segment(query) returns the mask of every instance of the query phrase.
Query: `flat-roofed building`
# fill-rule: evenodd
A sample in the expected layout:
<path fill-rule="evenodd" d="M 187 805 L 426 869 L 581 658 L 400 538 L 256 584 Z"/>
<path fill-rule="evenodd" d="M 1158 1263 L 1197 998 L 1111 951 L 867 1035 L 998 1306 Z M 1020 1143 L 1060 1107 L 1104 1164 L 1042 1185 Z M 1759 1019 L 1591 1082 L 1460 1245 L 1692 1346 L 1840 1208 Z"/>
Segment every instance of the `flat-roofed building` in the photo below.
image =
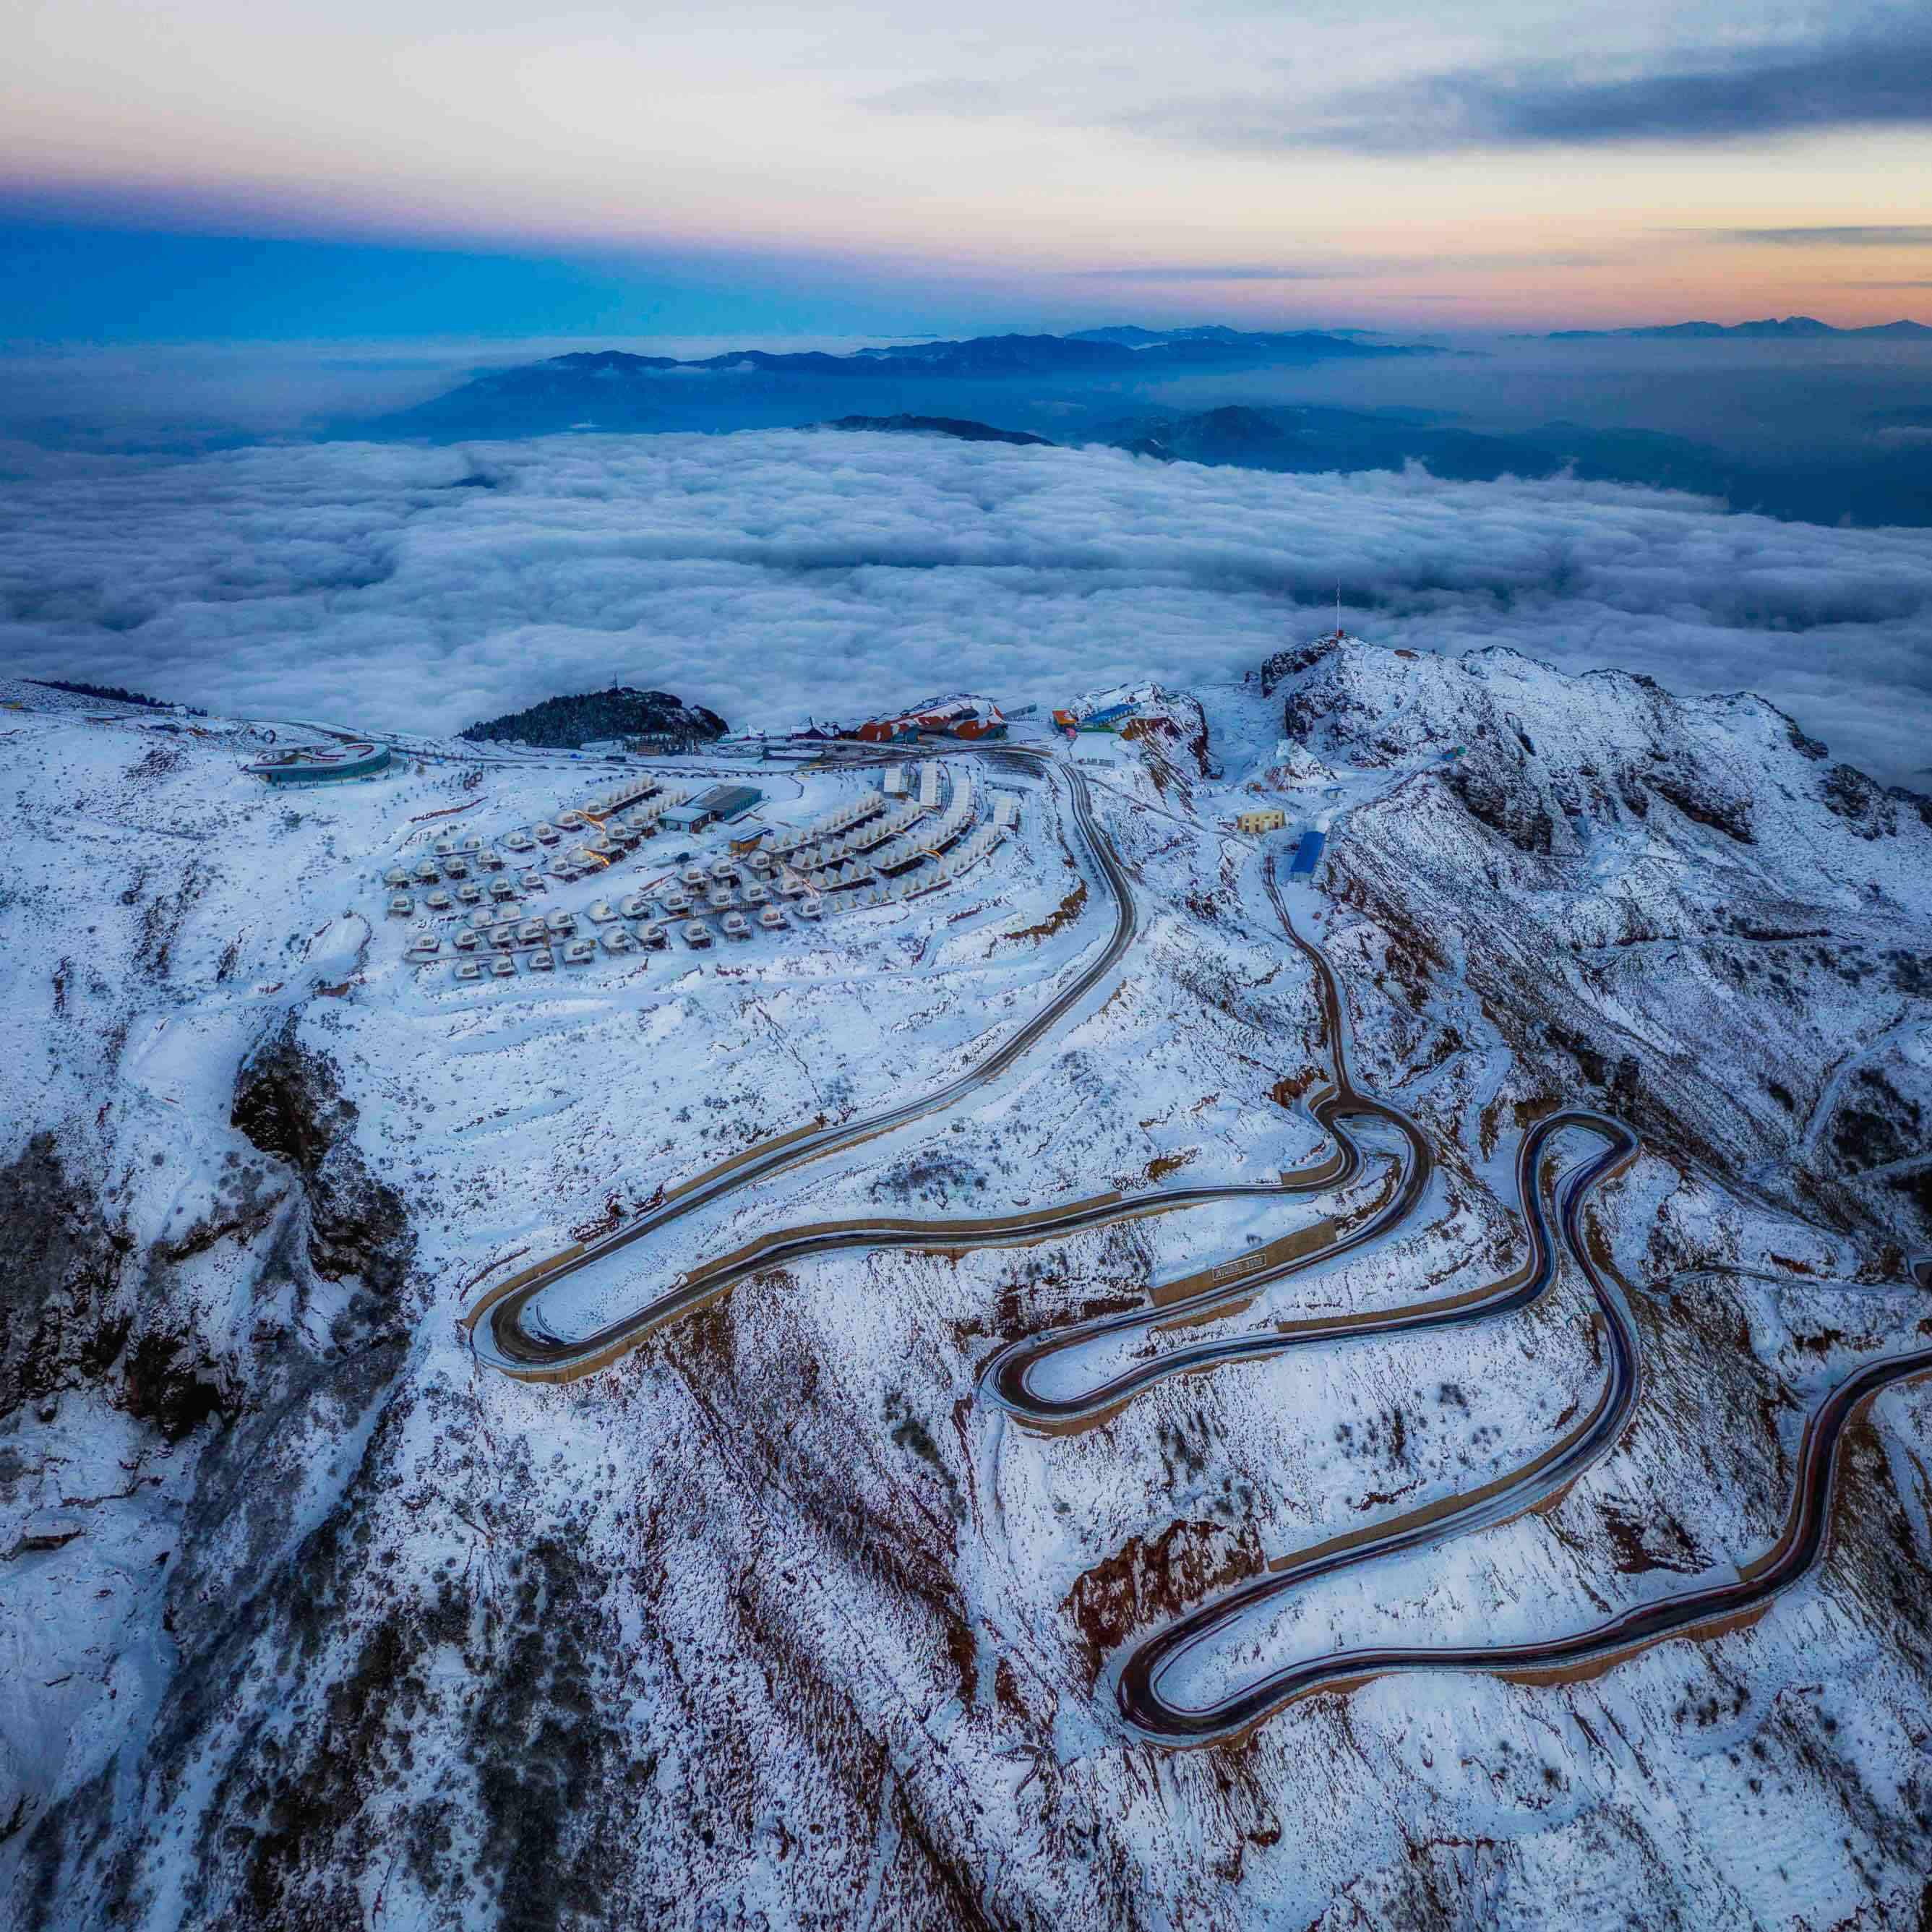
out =
<path fill-rule="evenodd" d="M 758 789 L 745 785 L 722 784 L 713 787 L 685 803 L 670 807 L 664 812 L 659 824 L 667 831 L 696 832 L 715 824 L 734 820 L 762 802 L 764 795 Z"/>

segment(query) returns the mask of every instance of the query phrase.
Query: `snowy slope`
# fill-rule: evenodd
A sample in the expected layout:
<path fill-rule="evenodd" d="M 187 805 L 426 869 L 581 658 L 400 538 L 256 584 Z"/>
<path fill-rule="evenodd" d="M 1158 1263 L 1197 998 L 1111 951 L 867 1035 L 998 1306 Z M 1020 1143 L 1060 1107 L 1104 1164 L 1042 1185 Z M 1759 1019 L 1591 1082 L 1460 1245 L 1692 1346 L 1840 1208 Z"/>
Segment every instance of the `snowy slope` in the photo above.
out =
<path fill-rule="evenodd" d="M 446 829 L 530 824 L 595 782 L 558 764 L 408 760 L 378 783 L 274 795 L 239 772 L 234 738 L 156 734 L 51 706 L 0 716 L 11 828 L 3 921 L 5 1262 L 0 1264 L 0 1856 L 11 1924 L 1348 1925 L 1910 1922 L 1932 1856 L 1923 1753 L 1932 1669 L 1932 1390 L 1890 1391 L 1850 1442 L 1840 1526 L 1826 1566 L 1746 1630 L 1664 1644 L 1588 1682 L 1540 1688 L 1438 1672 L 1293 1705 L 1238 1744 L 1168 1753 L 1123 1736 L 1104 1680 L 1118 1646 L 1259 1563 L 1502 1476 L 1557 1438 L 1602 1372 L 1580 1281 L 1510 1320 L 1314 1349 L 1168 1382 L 1083 1433 L 1030 1436 L 979 1399 L 994 1348 L 1378 1196 L 1387 1150 L 1340 1199 L 1225 1202 L 1010 1250 L 831 1255 L 748 1283 L 585 1380 L 538 1388 L 482 1366 L 461 1322 L 479 1284 L 599 1227 L 755 1141 L 940 1085 L 1040 1007 L 1102 943 L 1112 915 L 1046 772 L 981 769 L 1023 798 L 1017 836 L 941 892 L 731 951 L 652 956 L 473 988 L 406 964 L 380 876 Z M 1305 1104 L 1327 1064 L 1319 1005 L 1233 820 L 1259 796 L 1330 835 L 1322 871 L 1292 897 L 1337 965 L 1354 1020 L 1358 1077 L 1422 1122 L 1441 1151 L 1432 1190 L 1398 1238 L 1187 1332 L 1237 1335 L 1278 1317 L 1396 1306 L 1492 1280 L 1519 1252 L 1510 1164 L 1522 1127 L 1562 1100 L 1620 1112 L 1646 1143 L 1594 1220 L 1643 1330 L 1642 1402 L 1612 1454 L 1543 1512 L 1300 1592 L 1201 1670 L 1219 1682 L 1304 1648 L 1535 1635 L 1750 1560 L 1776 1534 L 1804 1406 L 1850 1365 L 1910 1340 L 1929 1312 L 1904 1266 L 1928 1246 L 1922 1110 L 1932 1107 L 1932 831 L 1919 805 L 1845 773 L 1758 700 L 1678 700 L 1616 674 L 1573 680 L 1506 652 L 1451 662 L 1350 644 L 1285 655 L 1253 686 L 1202 693 L 1225 782 L 1180 734 L 1073 746 L 1142 910 L 1123 965 L 1028 1055 L 946 1114 L 727 1198 L 544 1304 L 561 1328 L 608 1318 L 701 1256 L 838 1215 L 995 1214 L 1120 1187 L 1270 1178 L 1324 1152 Z M 763 815 L 802 824 L 872 780 L 785 772 Z"/>

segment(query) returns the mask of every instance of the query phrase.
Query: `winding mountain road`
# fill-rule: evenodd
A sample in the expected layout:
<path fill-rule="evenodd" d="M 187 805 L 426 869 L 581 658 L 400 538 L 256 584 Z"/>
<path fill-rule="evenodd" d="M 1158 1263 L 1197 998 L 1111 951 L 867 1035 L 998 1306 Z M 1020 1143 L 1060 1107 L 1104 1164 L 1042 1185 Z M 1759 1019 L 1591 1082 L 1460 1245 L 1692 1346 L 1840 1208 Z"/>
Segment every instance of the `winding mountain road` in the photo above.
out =
<path fill-rule="evenodd" d="M 1429 1192 L 1436 1163 L 1426 1138 L 1408 1117 L 1354 1084 L 1346 1004 L 1326 955 L 1293 924 L 1269 855 L 1264 878 L 1284 931 L 1316 974 L 1330 1042 L 1331 1081 L 1310 1106 L 1335 1150 L 1314 1166 L 1265 1182 L 1117 1192 L 995 1217 L 847 1219 L 775 1230 L 692 1269 L 622 1317 L 579 1338 L 556 1336 L 542 1324 L 538 1300 L 557 1282 L 744 1188 L 950 1108 L 1011 1067 L 1118 968 L 1136 937 L 1138 912 L 1126 868 L 1094 818 L 1087 782 L 1071 764 L 1009 747 L 989 756 L 1026 758 L 1067 790 L 1070 816 L 1090 871 L 1113 898 L 1114 926 L 1098 953 L 1031 1018 L 965 1072 L 932 1092 L 861 1120 L 813 1124 L 721 1163 L 613 1233 L 500 1282 L 480 1298 L 467 1319 L 478 1356 L 508 1376 L 542 1382 L 570 1380 L 608 1365 L 651 1332 L 760 1272 L 812 1256 L 848 1250 L 1003 1248 L 1219 1200 L 1332 1194 L 1355 1180 L 1370 1158 L 1351 1127 L 1371 1123 L 1400 1143 L 1394 1186 L 1352 1226 L 1328 1234 L 1300 1229 L 1194 1275 L 1150 1287 L 1146 1306 L 1030 1336 L 998 1351 L 981 1372 L 982 1396 L 1028 1428 L 1053 1433 L 1091 1426 L 1169 1376 L 1365 1335 L 1406 1334 L 1506 1316 L 1528 1307 L 1551 1288 L 1566 1253 L 1591 1288 L 1606 1346 L 1604 1386 L 1592 1410 L 1568 1433 L 1500 1479 L 1291 1556 L 1187 1613 L 1126 1652 L 1111 1672 L 1121 1719 L 1132 1733 L 1168 1745 L 1198 1745 L 1241 1734 L 1294 1700 L 1400 1672 L 1471 1669 L 1537 1682 L 1592 1672 L 1674 1634 L 1714 1633 L 1752 1615 L 1813 1568 L 1824 1547 L 1844 1429 L 1883 1388 L 1932 1371 L 1932 1346 L 1867 1364 L 1832 1389 L 1808 1420 L 1786 1525 L 1772 1549 L 1736 1575 L 1654 1600 L 1569 1634 L 1519 1644 L 1359 1648 L 1303 1659 L 1198 1706 L 1170 1700 L 1162 1687 L 1233 1624 L 1317 1577 L 1491 1526 L 1550 1502 L 1616 1444 L 1638 1399 L 1642 1357 L 1636 1323 L 1620 1288 L 1595 1267 L 1582 1226 L 1588 1198 L 1636 1159 L 1640 1143 L 1624 1124 L 1597 1112 L 1566 1109 L 1538 1123 L 1518 1149 L 1516 1180 L 1528 1252 L 1508 1274 L 1484 1286 L 1395 1310 L 1280 1322 L 1263 1330 L 1169 1348 L 1070 1396 L 1041 1392 L 1040 1372 L 1060 1357 L 1111 1336 L 1143 1336 L 1212 1317 L 1270 1282 L 1336 1262 L 1393 1236 Z M 1556 1143 L 1570 1133 L 1588 1133 L 1603 1144 L 1593 1159 L 1556 1178 Z"/>

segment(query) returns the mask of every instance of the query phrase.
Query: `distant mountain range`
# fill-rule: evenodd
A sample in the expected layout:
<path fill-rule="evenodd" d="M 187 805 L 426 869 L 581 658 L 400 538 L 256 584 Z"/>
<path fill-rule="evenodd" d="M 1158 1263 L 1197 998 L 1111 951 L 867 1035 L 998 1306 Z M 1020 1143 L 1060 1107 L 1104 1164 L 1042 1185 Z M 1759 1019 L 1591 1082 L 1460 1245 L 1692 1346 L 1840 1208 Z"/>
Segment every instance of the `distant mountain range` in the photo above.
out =
<path fill-rule="evenodd" d="M 950 384 L 1018 382 L 1063 387 L 1219 369 L 1307 365 L 1330 360 L 1363 361 L 1436 354 L 1436 350 L 1364 342 L 1352 333 L 1263 333 L 1208 327 L 1165 332 L 1126 327 L 1066 335 L 1015 334 L 867 348 L 844 355 L 743 350 L 690 360 L 611 350 L 568 353 L 537 363 L 484 373 L 448 393 L 374 424 L 339 426 L 338 432 L 409 436 L 522 435 L 575 428 L 619 430 L 728 428 L 800 422 L 816 394 L 869 388 L 893 406 L 878 413 L 928 412 Z"/>
<path fill-rule="evenodd" d="M 1552 332 L 1545 338 L 1553 340 L 1619 339 L 1805 339 L 1829 337 L 1932 340 L 1932 326 L 1904 319 L 1882 324 L 1845 329 L 1809 316 L 1792 316 L 1780 319 L 1769 318 L 1728 326 L 1703 321 L 1602 330 L 1577 329 Z"/>
<path fill-rule="evenodd" d="M 1600 428 L 1562 420 L 1508 434 L 1468 430 L 1416 410 L 1354 411 L 1326 406 L 1228 406 L 1196 412 L 1156 414 L 1104 424 L 1082 439 L 1160 459 L 1300 474 L 1400 468 L 1414 460 L 1446 480 L 1481 482 L 1511 476 L 1535 480 L 1570 472 L 1582 480 L 1635 484 L 1720 498 L 1734 509 L 1804 520 L 1932 525 L 1932 468 L 1916 441 L 1862 448 L 1852 455 L 1815 454 L 1802 466 L 1766 466 L 1688 438 L 1640 428 Z"/>

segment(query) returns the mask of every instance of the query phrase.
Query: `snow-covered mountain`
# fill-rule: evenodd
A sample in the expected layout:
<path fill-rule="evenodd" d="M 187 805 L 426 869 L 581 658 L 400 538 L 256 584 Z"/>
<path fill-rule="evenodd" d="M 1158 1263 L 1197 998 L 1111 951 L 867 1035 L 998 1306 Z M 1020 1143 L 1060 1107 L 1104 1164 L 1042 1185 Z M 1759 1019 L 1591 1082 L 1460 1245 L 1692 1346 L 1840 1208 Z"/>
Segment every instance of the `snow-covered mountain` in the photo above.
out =
<path fill-rule="evenodd" d="M 562 811 L 602 777 L 423 740 L 372 782 L 275 792 L 242 771 L 246 734 L 70 704 L 0 712 L 10 823 L 0 926 L 7 1137 L 0 1144 L 0 1870 L 8 1924 L 1322 1926 L 1910 1924 L 1931 1894 L 1932 1385 L 1889 1387 L 1846 1434 L 1826 1560 L 1758 1615 L 1555 1683 L 1428 1671 L 1292 1703 L 1238 1741 L 1176 1752 L 1124 1732 L 1108 1686 L 1123 1647 L 1276 1559 L 1510 1478 L 1598 1400 L 1603 1337 L 1576 1268 L 1522 1314 L 1282 1353 L 1163 1380 L 1093 1428 L 1030 1434 L 982 1395 L 997 1348 L 1293 1233 L 1371 1216 L 1392 1186 L 1390 1146 L 1328 1196 L 1234 1196 L 1024 1245 L 856 1249 L 774 1265 L 580 1380 L 518 1382 L 480 1357 L 464 1318 L 492 1283 L 637 1216 L 757 1142 L 942 1089 L 1104 961 L 1118 923 L 1073 806 L 1084 790 L 1137 913 L 1120 958 L 1018 1057 L 934 1114 L 728 1194 L 560 1285 L 543 1319 L 587 1333 L 710 1256 L 801 1222 L 1005 1215 L 1161 1187 L 1274 1182 L 1330 1150 L 1308 1108 L 1334 1070 L 1319 988 L 1264 890 L 1264 845 L 1326 853 L 1286 901 L 1334 964 L 1353 1027 L 1354 1079 L 1403 1110 L 1437 1150 L 1430 1190 L 1394 1237 L 1127 1348 L 1132 1357 L 1476 1290 L 1521 1255 L 1513 1160 L 1526 1130 L 1563 1104 L 1617 1113 L 1645 1144 L 1588 1213 L 1592 1255 L 1626 1292 L 1645 1352 L 1638 1406 L 1607 1455 L 1528 1514 L 1311 1583 L 1210 1663 L 1232 1681 L 1304 1651 L 1533 1639 L 1754 1564 L 1785 1520 L 1806 1414 L 1852 1365 L 1924 1343 L 1932 1305 L 1910 1270 L 1932 1243 L 1932 813 L 1870 783 L 1755 698 L 1681 700 L 1616 671 L 1572 679 L 1511 652 L 1436 658 L 1340 639 L 1282 652 L 1245 688 L 1159 693 L 1177 729 L 950 754 L 1018 814 L 1007 842 L 940 891 L 708 952 L 669 952 L 471 986 L 406 962 L 384 876 L 466 829 L 488 840 Z M 851 803 L 877 782 L 864 770 L 748 776 L 774 829 Z M 1278 806 L 1283 834 L 1244 834 L 1238 814 Z M 586 917 L 600 878 L 544 895 Z"/>

